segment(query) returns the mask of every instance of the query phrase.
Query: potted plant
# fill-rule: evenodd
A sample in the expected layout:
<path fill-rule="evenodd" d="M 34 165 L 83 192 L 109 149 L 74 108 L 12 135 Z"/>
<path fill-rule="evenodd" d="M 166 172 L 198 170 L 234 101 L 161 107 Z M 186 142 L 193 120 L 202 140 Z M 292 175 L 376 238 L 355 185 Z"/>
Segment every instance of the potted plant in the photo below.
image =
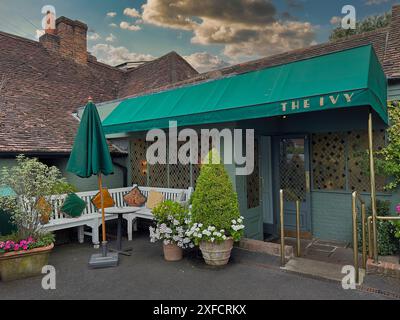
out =
<path fill-rule="evenodd" d="M 195 192 L 192 197 L 191 226 L 186 235 L 192 238 L 195 244 L 199 246 L 207 265 L 220 266 L 226 265 L 229 261 L 234 242 L 240 241 L 243 235 L 244 229 L 243 222 L 244 218 L 240 216 L 237 194 L 234 190 L 228 174 L 215 151 L 213 150 L 209 154 L 206 160 L 201 166 L 200 175 L 197 181 Z"/>
<path fill-rule="evenodd" d="M 173 201 L 167 200 L 155 207 L 152 212 L 156 222 L 156 227 L 150 227 L 150 239 L 153 243 L 160 240 L 163 240 L 163 247 L 164 257 L 166 261 L 180 261 L 183 257 L 183 249 L 194 246 L 190 238 L 186 236 L 187 226 L 188 220 L 187 209 L 179 203 Z"/>
<path fill-rule="evenodd" d="M 67 192 L 73 189 L 61 175 L 61 172 L 55 167 L 49 167 L 35 159 L 30 159 L 20 154 L 17 158 L 17 164 L 12 167 L 2 169 L 0 177 L 0 186 L 10 188 L 13 192 L 6 196 L 0 197 L 0 209 L 6 211 L 11 215 L 11 219 L 16 228 L 16 232 L 12 235 L 5 238 L 0 239 L 0 280 L 7 281 L 24 278 L 41 274 L 43 266 L 47 265 L 50 252 L 53 248 L 54 236 L 51 234 L 43 232 L 42 227 L 42 223 L 48 220 L 46 216 L 51 208 L 50 196 L 54 194 Z M 43 206 L 44 202 L 48 204 Z"/>

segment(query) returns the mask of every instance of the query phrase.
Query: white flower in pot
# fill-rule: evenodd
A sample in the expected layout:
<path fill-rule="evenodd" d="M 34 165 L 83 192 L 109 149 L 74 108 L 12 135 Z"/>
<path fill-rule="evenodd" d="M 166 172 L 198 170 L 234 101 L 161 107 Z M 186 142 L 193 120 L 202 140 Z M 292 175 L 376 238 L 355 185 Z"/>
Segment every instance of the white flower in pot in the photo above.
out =
<path fill-rule="evenodd" d="M 179 203 L 168 200 L 162 203 L 152 210 L 156 223 L 156 227 L 150 227 L 150 241 L 152 242 L 163 241 L 163 245 L 164 257 L 166 261 L 178 261 L 182 259 L 183 255 L 183 249 L 195 247 L 190 238 L 186 235 L 188 218 L 187 209 Z"/>

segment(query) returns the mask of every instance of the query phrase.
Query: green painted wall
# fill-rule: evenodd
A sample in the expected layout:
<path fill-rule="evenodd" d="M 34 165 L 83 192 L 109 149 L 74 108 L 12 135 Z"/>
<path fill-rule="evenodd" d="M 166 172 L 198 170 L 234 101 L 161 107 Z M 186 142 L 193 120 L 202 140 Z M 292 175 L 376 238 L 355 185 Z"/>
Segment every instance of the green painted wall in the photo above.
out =
<path fill-rule="evenodd" d="M 98 181 L 96 176 L 86 179 L 80 178 L 75 175 L 70 173 L 66 171 L 66 167 L 68 160 L 66 159 L 61 159 L 57 165 L 57 166 L 70 183 L 77 187 L 79 192 L 98 190 Z M 123 183 L 124 179 L 122 170 L 114 165 L 114 169 L 115 173 L 112 175 L 103 177 L 103 186 L 110 189 L 115 188 L 119 188 L 123 187 Z M 118 161 L 118 163 L 125 165 L 126 159 L 114 159 L 114 161 Z"/>
<path fill-rule="evenodd" d="M 352 240 L 352 198 L 350 193 L 343 192 L 313 191 L 312 194 L 311 204 L 312 212 L 312 233 L 315 238 L 351 242 Z M 387 200 L 391 201 L 392 211 L 394 212 L 396 204 L 400 202 L 399 193 L 392 194 L 380 194 L 376 197 L 381 200 Z M 370 194 L 362 194 L 363 199 L 367 202 L 368 206 L 370 203 Z"/>
<path fill-rule="evenodd" d="M 395 83 L 397 84 L 393 84 L 389 85 L 388 90 L 388 99 L 391 100 L 400 100 L 400 83 Z"/>
<path fill-rule="evenodd" d="M 15 165 L 16 161 L 13 159 L 4 158 L 0 158 L 0 169 L 4 167 L 10 167 Z"/>

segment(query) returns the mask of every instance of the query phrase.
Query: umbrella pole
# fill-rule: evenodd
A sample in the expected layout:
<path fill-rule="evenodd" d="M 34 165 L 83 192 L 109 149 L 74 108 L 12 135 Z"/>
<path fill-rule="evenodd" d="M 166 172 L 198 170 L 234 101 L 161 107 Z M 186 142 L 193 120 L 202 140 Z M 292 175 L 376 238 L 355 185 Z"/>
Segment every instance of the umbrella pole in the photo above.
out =
<path fill-rule="evenodd" d="M 104 203 L 103 194 L 102 181 L 102 177 L 101 173 L 99 173 L 98 178 L 99 189 L 101 202 L 102 222 L 102 253 L 103 257 L 107 256 L 107 246 L 106 231 L 105 218 Z"/>
<path fill-rule="evenodd" d="M 92 268 L 99 268 L 116 267 L 118 264 L 118 253 L 108 253 L 107 247 L 106 232 L 105 218 L 104 203 L 103 195 L 102 180 L 102 176 L 100 172 L 98 175 L 98 180 L 100 195 L 101 202 L 102 220 L 102 244 L 101 242 L 102 251 L 100 254 L 96 254 L 92 255 L 89 261 L 89 266 Z"/>

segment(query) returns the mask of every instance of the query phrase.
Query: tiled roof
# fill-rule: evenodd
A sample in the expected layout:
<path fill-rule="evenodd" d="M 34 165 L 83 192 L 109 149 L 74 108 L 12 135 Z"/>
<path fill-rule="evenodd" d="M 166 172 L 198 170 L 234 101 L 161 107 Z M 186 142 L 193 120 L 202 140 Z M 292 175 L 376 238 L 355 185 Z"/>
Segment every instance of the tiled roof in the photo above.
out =
<path fill-rule="evenodd" d="M 172 52 L 160 58 L 142 65 L 136 68 L 129 70 L 124 76 L 124 82 L 119 91 L 119 97 L 121 98 L 136 94 L 148 90 L 148 88 L 157 88 L 173 83 L 189 79 L 198 74 L 198 72 L 184 59 L 175 52 Z"/>
<path fill-rule="evenodd" d="M 0 91 L 0 152 L 15 153 L 69 153 L 71 149 L 78 125 L 78 121 L 72 116 L 78 107 L 85 104 L 89 95 L 97 102 L 112 100 L 124 95 L 138 94 L 149 85 L 155 88 L 199 74 L 175 53 L 172 53 L 146 64 L 135 70 L 128 72 L 123 71 L 95 61 L 92 57 L 87 64 L 82 65 L 47 50 L 38 42 L 5 33 L 0 31 L 0 84 L 4 75 L 6 83 Z"/>
<path fill-rule="evenodd" d="M 0 35 L 0 152 L 26 153 L 33 152 L 69 153 L 71 149 L 78 124 L 77 120 L 71 115 L 80 106 L 84 105 L 88 96 L 92 96 L 96 102 L 101 102 L 158 91 L 231 75 L 243 73 L 278 65 L 367 44 L 373 45 L 382 64 L 388 78 L 400 78 L 400 5 L 393 6 L 391 26 L 383 29 L 334 42 L 330 42 L 228 67 L 223 69 L 199 75 L 184 59 L 174 52 L 129 71 L 123 71 L 98 62 L 90 56 L 87 64 L 78 64 L 71 60 L 45 49 L 41 43 L 1 32 Z M 6 85 L 1 87 L 2 75 L 5 75 Z"/>

